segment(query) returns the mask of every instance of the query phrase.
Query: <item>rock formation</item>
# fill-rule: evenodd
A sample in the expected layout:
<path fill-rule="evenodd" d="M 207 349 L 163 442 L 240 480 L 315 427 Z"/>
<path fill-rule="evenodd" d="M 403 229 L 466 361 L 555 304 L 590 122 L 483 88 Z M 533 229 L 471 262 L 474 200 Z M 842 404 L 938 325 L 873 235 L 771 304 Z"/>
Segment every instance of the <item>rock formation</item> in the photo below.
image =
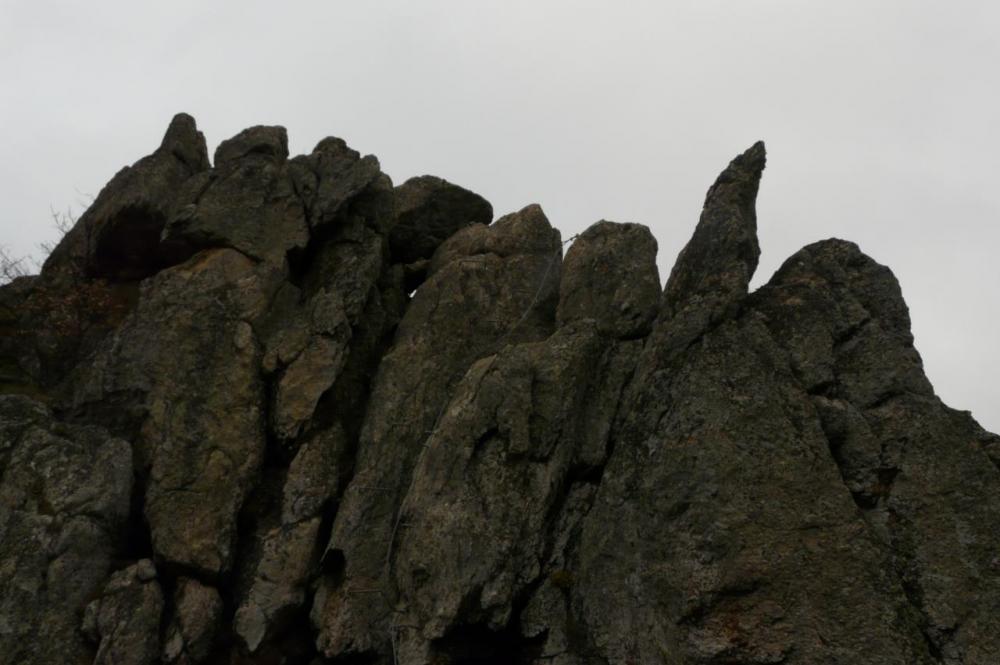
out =
<path fill-rule="evenodd" d="M 537 204 L 498 218 L 482 196 L 426 175 L 394 187 L 374 156 L 363 157 L 338 138 L 323 139 L 311 154 L 289 158 L 284 128 L 255 126 L 220 144 L 212 161 L 193 118 L 175 116 L 159 149 L 116 175 L 35 275 L 0 287 L 0 664 L 400 664 L 525 663 L 563 665 L 831 663 L 990 665 L 1000 662 L 1000 439 L 936 398 L 913 344 L 906 305 L 892 273 L 845 240 L 818 241 L 792 256 L 762 289 L 748 291 L 759 255 L 754 204 L 766 158 L 762 142 L 736 157 L 708 191 L 702 216 L 661 291 L 654 240 L 645 226 L 602 221 L 565 242 Z"/>

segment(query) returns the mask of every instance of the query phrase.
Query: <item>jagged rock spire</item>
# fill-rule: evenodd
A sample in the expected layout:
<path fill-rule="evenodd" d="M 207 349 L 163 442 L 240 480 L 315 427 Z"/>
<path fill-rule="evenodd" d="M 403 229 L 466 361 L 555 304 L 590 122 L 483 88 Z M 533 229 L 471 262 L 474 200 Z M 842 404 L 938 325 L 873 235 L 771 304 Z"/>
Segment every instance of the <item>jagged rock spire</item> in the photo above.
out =
<path fill-rule="evenodd" d="M 757 142 L 745 152 L 733 159 L 729 166 L 721 173 L 706 194 L 703 212 L 691 239 L 679 255 L 667 282 L 664 294 L 664 317 L 673 318 L 691 304 L 710 299 L 721 307 L 746 293 L 757 264 L 760 252 L 757 237 L 755 202 L 761 177 L 766 161 L 764 142 Z"/>
<path fill-rule="evenodd" d="M 757 237 L 755 202 L 766 159 L 764 142 L 757 142 L 731 162 L 708 190 L 700 219 L 691 238 L 678 257 L 665 286 L 659 315 L 657 344 L 665 354 L 681 350 L 722 319 L 735 313 L 748 291 L 749 283 L 756 268 L 760 252 Z"/>
<path fill-rule="evenodd" d="M 207 148 L 205 138 L 202 132 L 198 130 L 195 119 L 187 113 L 178 113 L 172 119 L 165 134 L 160 146 L 160 152 L 168 152 L 187 165 L 192 173 L 196 173 L 206 170 L 211 166 L 208 160 Z"/>

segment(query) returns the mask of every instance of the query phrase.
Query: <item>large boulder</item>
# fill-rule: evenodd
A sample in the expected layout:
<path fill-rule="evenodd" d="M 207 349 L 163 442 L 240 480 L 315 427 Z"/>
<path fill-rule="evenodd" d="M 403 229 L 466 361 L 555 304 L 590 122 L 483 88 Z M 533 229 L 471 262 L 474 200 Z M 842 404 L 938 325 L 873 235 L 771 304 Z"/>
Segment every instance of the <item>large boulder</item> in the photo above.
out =
<path fill-rule="evenodd" d="M 394 261 L 406 264 L 429 259 L 440 244 L 462 228 L 474 224 L 488 225 L 492 219 L 493 213 L 492 206 L 481 196 L 440 178 L 425 175 L 409 179 L 395 189 L 396 219 L 389 236 L 391 249 Z"/>
<path fill-rule="evenodd" d="M 349 212 L 349 204 L 370 185 L 376 182 L 381 174 L 379 162 L 373 155 L 362 156 L 347 145 L 344 140 L 334 137 L 327 137 L 319 142 L 310 155 L 297 157 L 291 161 L 297 190 L 305 203 L 309 214 L 310 227 L 315 232 L 320 233 L 339 224 Z M 379 230 L 386 231 L 391 224 L 390 218 L 379 221 Z"/>
<path fill-rule="evenodd" d="M 660 281 L 656 262 L 657 244 L 648 228 L 637 224 L 617 224 L 606 221 L 601 221 L 587 228 L 575 241 L 567 252 L 563 267 L 564 273 L 558 309 L 558 318 L 561 325 L 583 318 L 594 318 L 603 333 L 619 338 L 641 338 L 647 335 L 657 314 L 660 296 Z"/>

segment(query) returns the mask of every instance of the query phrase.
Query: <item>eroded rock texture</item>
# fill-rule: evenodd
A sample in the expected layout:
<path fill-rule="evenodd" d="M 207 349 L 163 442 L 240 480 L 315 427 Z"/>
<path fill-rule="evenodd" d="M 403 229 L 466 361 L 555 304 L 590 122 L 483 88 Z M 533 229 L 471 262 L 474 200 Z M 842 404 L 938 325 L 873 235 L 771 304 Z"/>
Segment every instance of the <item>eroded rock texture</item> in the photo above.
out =
<path fill-rule="evenodd" d="M 395 187 L 376 161 L 329 137 L 308 154 L 290 158 L 284 128 L 255 126 L 220 144 L 212 160 L 192 117 L 174 118 L 159 148 L 113 178 L 37 275 L 0 287 L 0 663 L 375 664 L 549 663 L 559 665 L 832 663 L 994 665 L 1000 661 L 1000 438 L 940 402 L 923 372 L 898 284 L 890 272 L 846 241 L 828 240 L 803 248 L 755 293 L 748 289 L 758 261 L 755 200 L 766 162 L 761 142 L 735 158 L 708 191 L 700 220 L 661 291 L 654 240 L 645 226 L 600 221 L 565 243 L 537 204 L 498 218 L 483 197 L 439 178 L 421 175 Z"/>

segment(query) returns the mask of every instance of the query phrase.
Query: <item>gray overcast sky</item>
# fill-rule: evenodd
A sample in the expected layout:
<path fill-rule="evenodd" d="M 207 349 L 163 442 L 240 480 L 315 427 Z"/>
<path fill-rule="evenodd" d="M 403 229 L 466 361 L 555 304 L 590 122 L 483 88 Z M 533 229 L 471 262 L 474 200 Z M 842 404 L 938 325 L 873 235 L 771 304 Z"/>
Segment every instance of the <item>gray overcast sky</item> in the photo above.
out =
<path fill-rule="evenodd" d="M 293 153 L 308 152 L 322 136 L 338 135 L 363 153 L 374 153 L 397 183 L 423 172 L 440 175 L 487 196 L 498 215 L 538 201 L 565 238 L 601 218 L 646 223 L 659 240 L 662 278 L 694 228 L 705 190 L 729 159 L 761 137 L 770 154 L 758 203 L 762 259 L 755 284 L 764 283 L 785 258 L 809 242 L 833 236 L 851 239 L 897 274 L 910 307 L 917 347 L 938 393 L 953 407 L 971 410 L 985 427 L 1000 432 L 1000 271 L 992 261 L 1000 240 L 1000 85 L 1000 2 L 881 0 L 498 1 L 434 0 L 284 2 L 52 2 L 0 0 L 0 242 L 23 255 L 50 238 L 49 207 L 80 209 L 84 194 L 95 194 L 116 171 L 154 149 L 174 111 L 193 113 L 211 146 L 254 123 L 287 126 Z"/>

